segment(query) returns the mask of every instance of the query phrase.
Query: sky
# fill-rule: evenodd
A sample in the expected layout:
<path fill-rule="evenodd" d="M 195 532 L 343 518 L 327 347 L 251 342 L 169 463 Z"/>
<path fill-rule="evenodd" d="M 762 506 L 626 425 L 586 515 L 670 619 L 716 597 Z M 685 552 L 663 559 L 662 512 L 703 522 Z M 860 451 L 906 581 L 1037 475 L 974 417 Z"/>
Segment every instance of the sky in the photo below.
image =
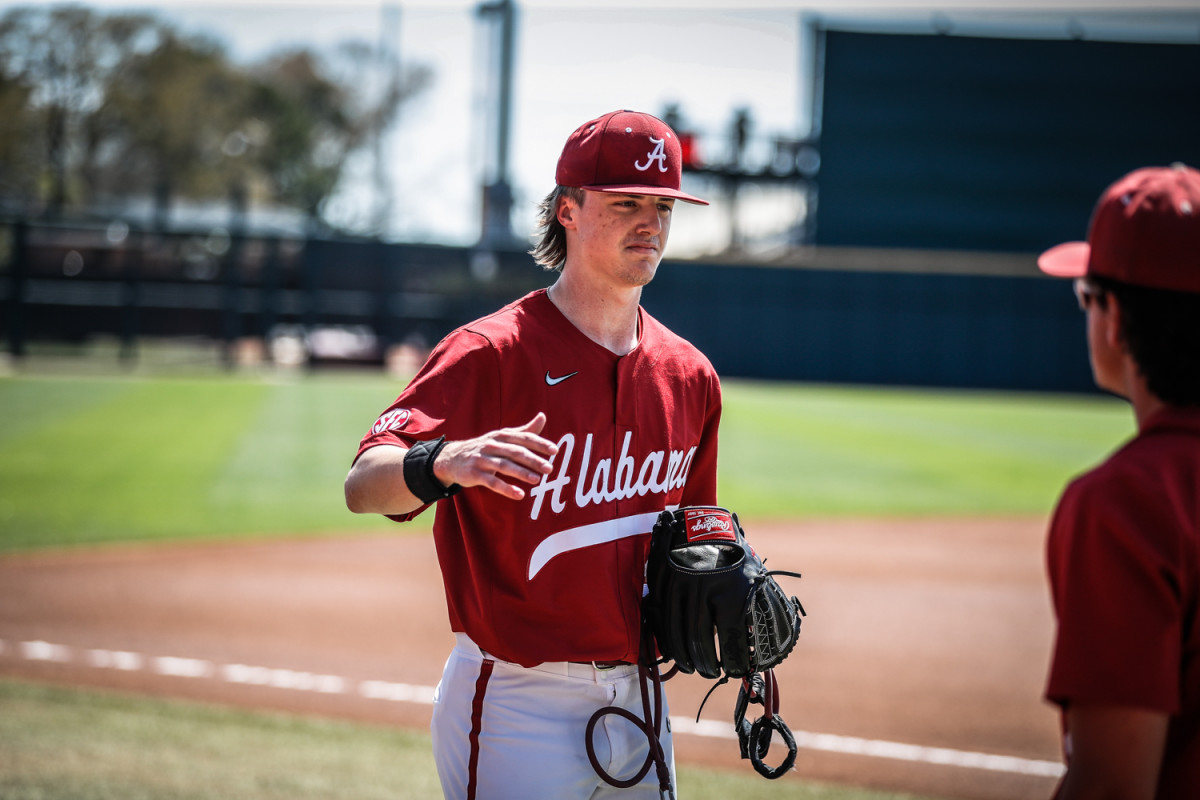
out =
<path fill-rule="evenodd" d="M 750 110 L 755 139 L 808 134 L 812 97 L 812 49 L 804 21 L 927 32 L 948 22 L 956 32 L 1045 36 L 1067 36 L 1071 18 L 1085 20 L 1090 34 L 1120 37 L 1147 26 L 1130 25 L 1130 3 L 1104 2 L 995 0 L 985 6 L 963 0 L 944 0 L 915 8 L 886 0 L 811 0 L 803 5 L 781 0 L 605 0 L 516 0 L 516 46 L 509 178 L 515 192 L 513 230 L 521 237 L 531 233 L 537 201 L 553 186 L 554 167 L 563 142 L 577 125 L 620 107 L 662 115 L 668 104 L 678 105 L 686 125 L 700 133 L 703 156 L 718 158 L 737 108 Z M 207 33 L 223 41 L 236 60 L 252 61 L 289 46 L 331 47 L 349 38 L 378 43 L 382 35 L 404 63 L 426 64 L 435 72 L 431 86 L 406 106 L 384 146 L 384 170 L 393 198 L 386 234 L 392 239 L 470 245 L 479 237 L 480 188 L 485 165 L 482 78 L 485 68 L 476 0 L 372 3 L 368 0 L 146 0 L 94 0 L 85 4 L 100 9 L 155 10 L 190 31 Z M 727 211 L 717 197 L 712 209 L 689 207 L 676 214 L 668 255 L 695 256 L 720 250 L 728 243 Z M 764 239 L 798 212 L 796 197 L 751 191 L 739 205 L 742 231 Z M 332 217 L 350 220 L 367 213 L 376 201 L 373 159 L 360 158 L 329 209 Z M 1158 0 L 1156 8 L 1195 11 L 1199 0 Z M 1151 37 L 1182 35 L 1161 25 L 1148 31 Z M 717 188 L 698 184 L 687 187 L 704 197 Z M 1200 40 L 1200 29 L 1182 33 Z M 18 4 L 3 0 L 0 9 Z"/>

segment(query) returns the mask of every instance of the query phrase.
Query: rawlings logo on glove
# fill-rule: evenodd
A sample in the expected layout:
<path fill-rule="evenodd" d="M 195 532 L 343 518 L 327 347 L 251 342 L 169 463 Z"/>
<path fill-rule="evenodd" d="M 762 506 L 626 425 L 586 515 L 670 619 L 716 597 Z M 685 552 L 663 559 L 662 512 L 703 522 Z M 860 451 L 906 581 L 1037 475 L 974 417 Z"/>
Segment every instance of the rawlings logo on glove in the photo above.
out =
<path fill-rule="evenodd" d="M 736 541 L 737 537 L 735 532 L 732 514 L 724 509 L 716 508 L 687 508 L 685 512 L 686 539 L 688 543 L 694 543 L 698 541 L 719 539 L 732 541 Z"/>

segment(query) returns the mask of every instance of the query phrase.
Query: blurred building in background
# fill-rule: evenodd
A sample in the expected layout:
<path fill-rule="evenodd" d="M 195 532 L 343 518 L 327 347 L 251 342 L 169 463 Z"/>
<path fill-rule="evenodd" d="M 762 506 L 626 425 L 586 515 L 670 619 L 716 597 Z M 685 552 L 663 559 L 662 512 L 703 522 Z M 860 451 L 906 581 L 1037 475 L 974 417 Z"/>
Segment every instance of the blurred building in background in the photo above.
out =
<path fill-rule="evenodd" d="M 775 379 L 1077 391 L 1092 391 L 1077 313 L 1070 295 L 1036 271 L 1033 255 L 1048 245 L 1084 235 L 1093 198 L 1116 176 L 1144 164 L 1200 161 L 1200 12 L 1079 17 L 1053 13 L 854 18 L 796 13 L 801 117 L 791 131 L 761 126 L 751 106 L 728 107 L 721 125 L 697 122 L 697 109 L 675 101 L 655 110 L 682 135 L 689 188 L 715 201 L 699 224 L 718 245 L 669 263 L 644 294 L 646 307 L 705 351 L 724 375 Z M 110 336 L 131 363 L 145 338 L 187 338 L 214 343 L 230 365 L 246 359 L 307 363 L 415 363 L 448 329 L 551 280 L 529 261 L 516 200 L 551 188 L 523 186 L 513 167 L 515 65 L 522 46 L 520 4 L 497 0 L 471 8 L 477 46 L 466 57 L 478 94 L 470 109 L 478 202 L 446 212 L 477 218 L 477 239 L 461 244 L 401 241 L 384 233 L 391 215 L 424 197 L 397 192 L 384 171 L 399 157 L 385 135 L 425 102 L 437 76 L 397 52 L 404 7 L 381 6 L 377 42 L 346 45 L 331 54 L 292 49 L 247 66 L 233 63 L 214 42 L 184 34 L 158 19 L 68 8 L 4 14 L 0 27 L 0 315 L 9 353 L 18 359 L 43 343 L 75 344 Z M 361 213 L 349 214 L 336 189 L 356 173 L 364 187 Z M 686 240 L 691 219 L 680 219 L 674 235 Z"/>

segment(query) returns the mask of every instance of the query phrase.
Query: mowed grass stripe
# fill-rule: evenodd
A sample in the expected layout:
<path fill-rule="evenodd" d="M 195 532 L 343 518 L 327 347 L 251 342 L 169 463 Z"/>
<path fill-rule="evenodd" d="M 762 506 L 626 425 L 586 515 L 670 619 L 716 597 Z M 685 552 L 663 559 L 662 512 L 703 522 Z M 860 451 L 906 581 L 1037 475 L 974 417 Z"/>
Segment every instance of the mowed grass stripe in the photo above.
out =
<path fill-rule="evenodd" d="M 43 379 L 40 386 L 48 401 L 60 407 L 58 412 L 27 425 L 23 434 L 8 438 L 0 452 L 0 481 L 3 485 L 6 539 L 15 544 L 35 544 L 44 541 L 67 544 L 123 538 L 136 539 L 156 537 L 162 533 L 186 535 L 211 531 L 215 516 L 208 500 L 208 488 L 223 468 L 230 451 L 263 398 L 266 386 L 242 381 L 85 381 L 68 386 L 74 396 L 69 406 L 61 403 L 64 381 Z"/>
<path fill-rule="evenodd" d="M 158 540 L 307 533 L 376 528 L 392 525 L 382 518 L 352 515 L 345 509 L 340 485 L 363 433 L 403 386 L 383 378 L 340 380 L 334 377 L 301 378 L 285 382 L 217 376 L 191 379 L 18 377 L 0 380 L 0 418 L 15 421 L 0 438 L 0 550 L 119 541 Z"/>
<path fill-rule="evenodd" d="M 1132 432 L 1133 422 L 1127 406 L 1111 398 L 866 388 L 802 387 L 744 383 L 727 390 L 721 437 L 721 501 L 769 516 L 842 515 L 1047 513 L 1066 480 L 1099 458 Z"/>
<path fill-rule="evenodd" d="M 106 381 L 47 379 L 0 379 L 0 448 L 6 447 L 9 443 L 37 433 L 41 427 L 54 424 L 60 417 L 74 415 L 85 409 L 107 401 L 113 395 L 125 391 L 125 381 Z"/>
<path fill-rule="evenodd" d="M 36 377 L 0 378 L 0 417 L 8 421 L 0 438 L 0 549 L 129 540 L 286 535 L 395 527 L 381 517 L 351 515 L 344 507 L 341 484 L 360 438 L 404 385 L 386 377 L 331 373 L 276 381 L 252 377 L 67 379 Z M 844 515 L 1048 513 L 1065 481 L 1105 455 L 1134 430 L 1126 404 L 1109 398 L 833 387 L 726 381 L 719 470 L 719 499 L 745 518 Z M 398 531 L 428 528 L 432 514 Z"/>
<path fill-rule="evenodd" d="M 253 416 L 243 428 L 210 491 L 214 507 L 223 509 L 235 526 L 228 532 L 317 531 L 360 527 L 364 524 L 387 525 L 378 518 L 357 517 L 345 510 L 342 483 L 356 451 L 358 442 L 403 386 L 379 382 L 340 381 L 325 378 L 270 385 Z"/>

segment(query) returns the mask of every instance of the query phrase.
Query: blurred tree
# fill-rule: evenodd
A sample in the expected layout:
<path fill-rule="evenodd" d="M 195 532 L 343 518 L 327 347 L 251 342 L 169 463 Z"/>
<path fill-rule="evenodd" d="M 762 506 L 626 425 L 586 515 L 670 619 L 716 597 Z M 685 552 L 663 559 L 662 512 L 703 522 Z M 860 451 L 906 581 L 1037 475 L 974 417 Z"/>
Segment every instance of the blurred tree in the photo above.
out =
<path fill-rule="evenodd" d="M 321 218 L 322 206 L 335 189 L 350 156 L 372 145 L 395 121 L 404 102 L 427 87 L 433 74 L 422 65 L 403 70 L 391 57 L 381 57 L 376 50 L 361 42 L 346 42 L 324 59 L 307 50 L 294 50 L 278 54 L 256 69 L 258 84 L 249 104 L 250 115 L 271 130 L 259 162 L 279 199 L 304 210 L 314 222 Z"/>
<path fill-rule="evenodd" d="M 67 208 L 88 208 L 152 197 L 159 222 L 164 225 L 174 199 L 230 197 L 237 208 L 249 198 L 296 207 L 317 224 L 326 200 L 339 184 L 350 156 L 366 147 L 395 121 L 402 103 L 429 85 L 431 73 L 420 65 L 402 71 L 395 62 L 382 63 L 372 48 L 350 42 L 323 58 L 306 49 L 289 50 L 250 67 L 233 64 L 219 43 L 205 36 L 183 35 L 155 16 L 140 14 L 103 15 L 82 6 L 12 8 L 0 21 L 0 201 L 34 212 L 60 213 Z"/>
<path fill-rule="evenodd" d="M 77 167 L 82 156 L 80 134 L 85 116 L 98 107 L 113 69 L 129 45 L 128 33 L 149 23 L 147 18 L 127 15 L 112 18 L 111 23 L 83 6 L 17 7 L 0 18 L 0 79 L 10 86 L 26 87 L 25 103 L 19 112 L 15 135 L 31 136 L 35 130 L 41 153 L 6 152 L 5 157 L 15 157 L 18 172 L 31 168 L 38 176 L 40 203 L 51 213 L 59 213 L 70 202 L 78 200 Z M 31 156 L 37 160 L 32 165 L 27 160 Z"/>
<path fill-rule="evenodd" d="M 8 210 L 5 206 L 13 206 L 14 210 L 22 207 L 36 194 L 37 172 L 31 167 L 37 158 L 36 120 L 30 110 L 30 98 L 33 92 L 33 87 L 19 79 L 0 74 L 0 171 L 0 210 Z"/>
<path fill-rule="evenodd" d="M 120 184 L 112 174 L 103 184 L 113 190 L 135 190 L 152 195 L 160 225 L 164 224 L 173 200 L 180 195 L 196 198 L 220 197 L 229 189 L 232 167 L 225 155 L 226 140 L 242 126 L 244 99 L 250 91 L 249 79 L 230 65 L 220 45 L 204 39 L 184 39 L 165 29 L 151 51 L 132 54 L 122 66 L 121 79 L 109 85 L 102 108 L 92 116 L 99 140 L 103 141 L 111 153 L 105 165 L 109 171 L 120 171 Z"/>
<path fill-rule="evenodd" d="M 341 167 L 347 155 L 359 142 L 358 126 L 347 108 L 347 87 L 337 85 L 322 74 L 317 58 L 309 51 L 297 50 L 276 55 L 256 69 L 256 85 L 247 105 L 251 116 L 267 127 L 269 134 L 260 150 L 258 161 L 275 194 L 281 201 L 303 209 L 312 221 L 318 218 L 321 204 L 337 184 Z"/>

